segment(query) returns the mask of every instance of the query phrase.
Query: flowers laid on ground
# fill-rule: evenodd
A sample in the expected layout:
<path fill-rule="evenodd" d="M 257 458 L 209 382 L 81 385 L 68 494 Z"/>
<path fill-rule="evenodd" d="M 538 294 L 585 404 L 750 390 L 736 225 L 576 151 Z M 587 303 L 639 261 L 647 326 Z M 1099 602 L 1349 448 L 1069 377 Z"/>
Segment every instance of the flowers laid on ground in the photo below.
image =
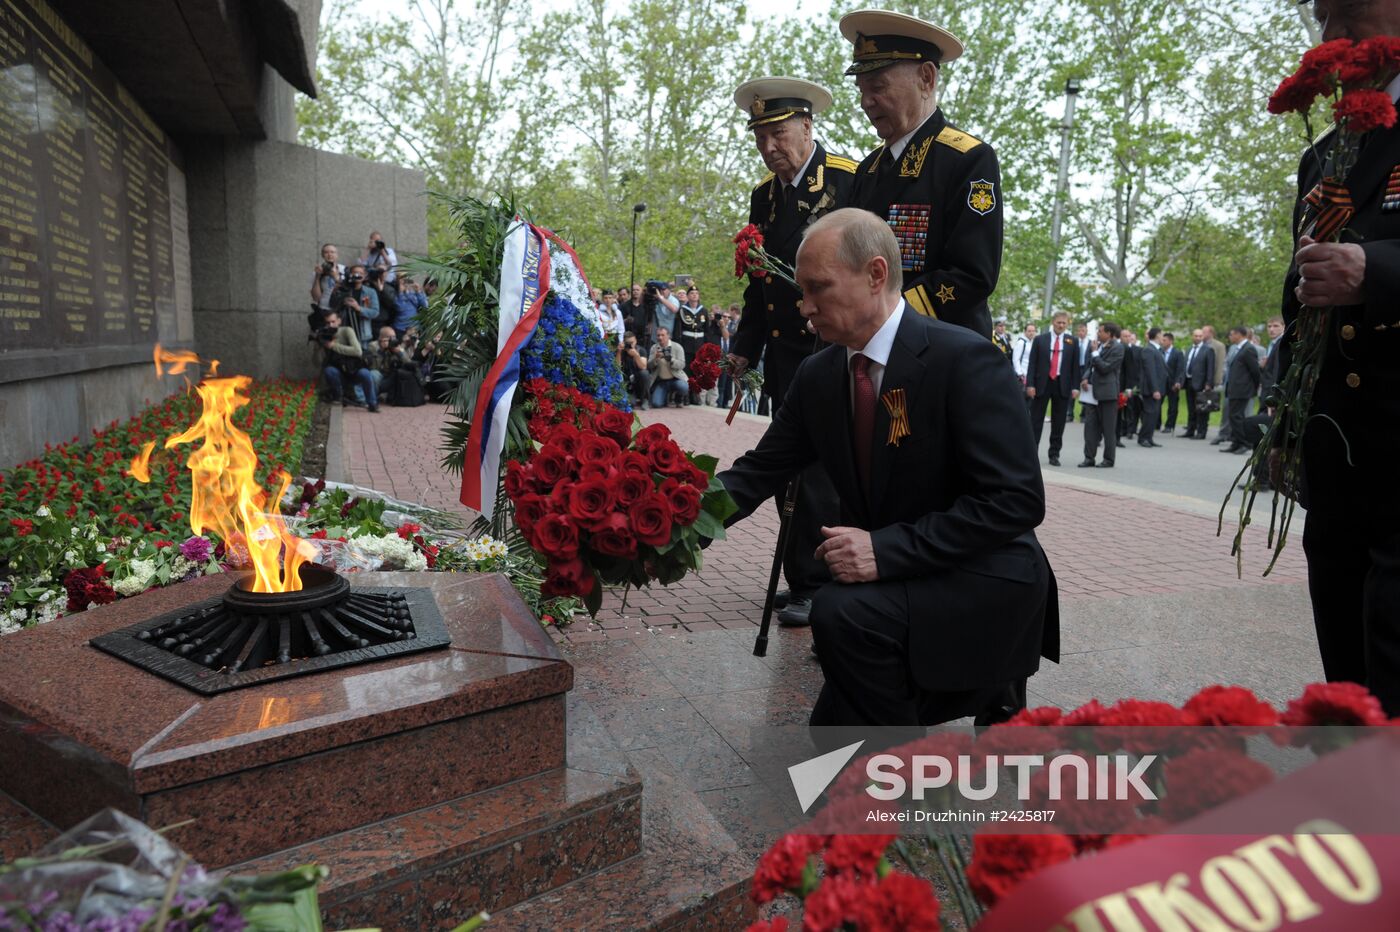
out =
<path fill-rule="evenodd" d="M 530 424 L 540 430 L 538 451 L 526 461 L 512 460 L 507 465 L 504 488 L 514 507 L 516 525 L 527 542 L 546 562 L 545 594 L 579 596 L 593 614 L 601 602 L 600 584 L 646 586 L 655 579 L 667 585 L 700 568 L 702 542 L 724 538 L 724 520 L 736 510 L 732 499 L 714 476 L 716 458 L 685 453 L 670 436 L 669 429 L 660 423 L 636 430 L 633 416 L 576 392 L 566 406 L 552 405 L 549 419 L 537 411 Z"/>
<path fill-rule="evenodd" d="M 1320 180 L 1304 197 L 1296 233 L 1317 242 L 1342 242 L 1348 238 L 1347 226 L 1354 212 L 1347 182 L 1368 132 L 1395 124 L 1398 113 L 1386 85 L 1400 72 L 1400 37 L 1380 36 L 1355 42 L 1346 38 L 1325 42 L 1305 53 L 1296 72 L 1283 80 L 1268 102 L 1269 113 L 1302 115 L 1305 135 Z M 1219 524 L 1223 527 L 1225 509 L 1238 484 L 1244 490 L 1232 549 L 1242 572 L 1242 548 L 1245 528 L 1250 524 L 1255 498 L 1273 476 L 1280 480 L 1273 493 L 1268 542 L 1274 553 L 1264 573 L 1269 574 L 1286 544 L 1302 476 L 1304 435 L 1312 420 L 1312 403 L 1323 367 L 1326 343 L 1333 338 L 1332 309 L 1304 306 L 1292 323 L 1290 362 L 1267 400 L 1277 412 L 1222 503 Z M 1319 100 L 1329 104 L 1335 130 L 1316 139 L 1310 116 Z M 1335 421 L 1315 429 L 1340 430 Z"/>
<path fill-rule="evenodd" d="M 1052 707 L 1028 709 L 977 736 L 954 733 L 941 734 L 855 760 L 828 787 L 829 804 L 805 827 L 778 840 L 757 863 L 750 895 L 761 906 L 787 894 L 802 899 L 804 932 L 939 927 L 940 905 L 926 881 L 910 875 L 938 872 L 965 927 L 973 929 L 984 914 L 1046 868 L 1131 845 L 1271 785 L 1274 769 L 1251 754 L 1247 738 L 1264 735 L 1272 744 L 1310 747 L 1319 757 L 1362 738 L 1355 727 L 1391 725 L 1377 701 L 1364 687 L 1349 683 L 1315 683 L 1280 712 L 1243 687 L 1212 685 L 1182 704 L 1126 699 L 1107 707 L 1094 700 L 1068 712 Z M 1016 776 L 1027 785 L 1026 812 L 1055 810 L 1054 822 L 1043 821 L 1020 834 L 1007 833 L 1005 821 L 967 820 L 981 823 L 970 841 L 947 834 L 909 835 L 841 834 L 858 830 L 875 807 L 899 807 L 867 794 L 867 764 L 877 755 L 907 760 L 914 755 L 935 755 L 956 763 L 958 782 L 990 765 L 990 755 L 1038 754 L 1042 764 L 1053 756 L 1083 756 L 1087 786 L 1049 793 L 1048 767 Z M 1102 785 L 1128 786 L 1113 769 L 1148 756 L 1160 757 L 1160 767 L 1148 772 L 1152 793 L 1119 799 Z M 954 790 L 951 783 L 912 804 L 934 811 L 958 808 L 968 801 Z M 786 918 L 751 925 L 750 932 L 786 928 Z M 898 907 L 899 922 L 890 926 L 888 909 Z M 902 877 L 899 888 L 880 889 L 896 877 Z M 973 786 L 987 785 L 992 778 L 982 776 Z"/>

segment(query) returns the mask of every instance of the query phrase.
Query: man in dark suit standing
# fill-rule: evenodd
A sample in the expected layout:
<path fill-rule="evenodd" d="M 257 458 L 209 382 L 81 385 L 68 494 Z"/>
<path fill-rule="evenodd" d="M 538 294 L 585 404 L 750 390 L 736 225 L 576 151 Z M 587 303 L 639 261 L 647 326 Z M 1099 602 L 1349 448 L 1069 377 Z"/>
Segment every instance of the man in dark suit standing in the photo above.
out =
<path fill-rule="evenodd" d="M 1074 400 L 1078 398 L 1080 377 L 1078 340 L 1068 333 L 1069 315 L 1062 311 L 1053 314 L 1050 331 L 1035 337 L 1030 351 L 1025 392 L 1030 402 L 1030 417 L 1037 450 L 1041 439 L 1047 405 L 1050 409 L 1051 425 L 1048 462 L 1052 466 L 1058 466 L 1065 424 Z"/>
<path fill-rule="evenodd" d="M 1122 330 L 1116 323 L 1109 321 L 1100 323 L 1097 346 L 1091 354 L 1081 382 L 1081 390 L 1091 392 L 1096 403 L 1087 407 L 1084 430 L 1085 459 L 1078 466 L 1086 467 L 1112 468 L 1115 462 L 1117 441 L 1116 426 L 1118 411 L 1118 398 L 1125 349 L 1118 340 Z M 1098 463 L 1094 462 L 1101 438 L 1104 444 L 1103 459 Z"/>
<path fill-rule="evenodd" d="M 1228 338 L 1235 350 L 1228 365 L 1224 382 L 1224 388 L 1230 445 L 1222 448 L 1221 452 L 1236 453 L 1246 453 L 1252 450 L 1244 423 L 1248 413 L 1249 401 L 1258 394 L 1261 381 L 1261 370 L 1258 353 L 1254 351 L 1249 342 L 1249 329 L 1243 326 L 1235 326 L 1229 331 Z"/>
<path fill-rule="evenodd" d="M 1018 384 L 1006 378 L 1004 358 L 991 341 L 968 330 L 920 315 L 902 299 L 899 243 L 883 220 L 863 210 L 837 210 L 809 227 L 798 255 L 797 278 L 804 291 L 803 312 L 829 346 L 803 364 L 790 393 L 758 445 L 719 477 L 740 508 L 732 521 L 748 515 L 814 459 L 825 464 L 839 493 L 843 516 L 818 549 L 834 580 L 815 594 L 811 618 L 815 645 L 826 681 L 811 717 L 812 725 L 928 725 L 972 714 L 984 722 L 1000 720 L 1024 704 L 1024 679 L 1038 669 L 1039 657 L 1058 655 L 1058 615 L 1053 576 L 1033 531 L 1044 517 L 1044 490 Z"/>
<path fill-rule="evenodd" d="M 749 222 L 759 227 L 765 238 L 765 251 L 791 266 L 804 229 L 818 217 L 846 204 L 853 181 L 854 161 L 826 151 L 813 134 L 813 116 L 828 109 L 833 99 L 823 87 L 804 80 L 782 77 L 757 79 L 738 86 L 734 98 L 753 132 L 756 147 L 769 173 L 751 194 Z M 819 347 L 801 316 L 802 295 L 778 276 L 751 276 L 744 291 L 743 312 L 733 340 L 732 357 L 740 371 L 764 359 L 764 389 L 775 409 L 782 404 L 800 364 Z M 819 528 L 837 516 L 835 493 L 819 465 L 803 475 L 787 551 L 782 558 L 787 587 L 775 600 L 780 624 L 798 626 L 808 624 L 811 594 L 829 578 L 823 565 L 811 555 L 821 540 Z"/>
<path fill-rule="evenodd" d="M 1119 412 L 1117 440 L 1117 447 L 1125 447 L 1123 438 L 1136 436 L 1141 412 L 1141 399 L 1139 389 L 1141 378 L 1141 362 L 1143 350 L 1137 343 L 1136 332 L 1123 328 L 1120 333 L 1119 343 L 1123 350 L 1123 361 L 1120 380 L 1120 392 L 1126 395 L 1126 404 Z"/>
<path fill-rule="evenodd" d="M 1331 165 L 1336 133 L 1325 136 L 1304 153 L 1298 172 L 1299 187 L 1292 228 L 1300 234 L 1285 285 L 1282 313 L 1287 326 L 1277 370 L 1281 380 L 1287 377 L 1302 307 L 1327 308 L 1322 363 L 1303 440 L 1304 468 L 1299 500 L 1309 510 L 1303 536 L 1316 629 L 1326 679 L 1360 682 L 1378 697 L 1388 716 L 1400 716 L 1400 500 L 1389 492 L 1400 455 L 1400 391 L 1395 390 L 1400 369 L 1400 188 L 1400 126 L 1370 132 L 1346 181 L 1354 212 L 1344 226 L 1340 243 L 1315 242 L 1303 200 L 1319 183 L 1323 161 Z M 1400 35 L 1400 1 L 1386 0 L 1353 5 L 1321 0 L 1313 7 L 1325 40 Z M 1395 98 L 1400 83 L 1393 80 L 1384 92 Z"/>
<path fill-rule="evenodd" d="M 1161 329 L 1154 327 L 1148 330 L 1148 345 L 1140 349 L 1138 394 L 1141 399 L 1141 425 L 1138 440 L 1138 446 L 1151 448 L 1162 446 L 1153 440 L 1153 435 L 1160 422 L 1162 399 L 1168 388 L 1169 379 L 1167 366 L 1160 342 Z"/>
<path fill-rule="evenodd" d="M 1206 439 L 1209 421 L 1209 412 L 1200 409 L 1207 401 L 1214 389 L 1216 355 L 1212 347 L 1205 341 L 1204 329 L 1198 328 L 1192 331 L 1192 345 L 1186 353 L 1185 366 L 1185 390 L 1187 410 L 1187 427 L 1184 438 L 1202 440 Z"/>
<path fill-rule="evenodd" d="M 1167 366 L 1167 385 L 1165 423 L 1163 428 L 1168 437 L 1173 435 L 1177 422 L 1181 390 L 1186 380 L 1185 354 L 1174 346 L 1174 334 L 1170 332 L 1163 332 L 1160 339 L 1164 360 Z"/>

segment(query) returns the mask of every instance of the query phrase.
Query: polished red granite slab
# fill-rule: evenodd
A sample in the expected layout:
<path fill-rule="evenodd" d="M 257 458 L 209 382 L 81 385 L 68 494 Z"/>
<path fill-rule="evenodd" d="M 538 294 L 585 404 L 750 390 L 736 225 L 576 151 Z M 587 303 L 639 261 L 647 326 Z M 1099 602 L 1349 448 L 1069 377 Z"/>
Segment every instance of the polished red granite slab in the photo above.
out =
<path fill-rule="evenodd" d="M 58 827 L 72 824 L 105 805 L 116 806 L 158 825 L 196 807 L 208 807 L 239 836 L 221 848 L 181 842 L 213 861 L 254 856 L 247 846 L 276 823 L 269 786 L 281 787 L 290 808 L 281 815 L 311 832 L 343 831 L 354 807 L 335 801 L 392 789 L 389 798 L 403 797 L 399 813 L 560 764 L 563 752 L 562 694 L 572 686 L 572 671 L 503 578 L 426 572 L 352 575 L 352 585 L 429 587 L 454 641 L 449 648 L 284 680 L 205 698 L 87 645 L 91 637 L 216 595 L 229 585 L 229 577 L 208 577 L 115 603 L 0 639 L 0 788 Z M 403 755 L 412 754 L 432 792 L 419 794 L 404 785 Z M 513 755 L 520 768 L 471 756 L 473 742 L 493 754 Z M 340 785 L 336 771 L 350 772 L 367 788 L 363 795 Z M 267 851 L 318 836 L 295 830 Z M 492 712 L 517 705 L 532 710 L 492 719 Z M 261 800 L 254 807 L 230 808 L 239 797 Z M 482 716 L 474 727 L 460 721 Z M 364 767 L 348 764 L 362 755 Z"/>

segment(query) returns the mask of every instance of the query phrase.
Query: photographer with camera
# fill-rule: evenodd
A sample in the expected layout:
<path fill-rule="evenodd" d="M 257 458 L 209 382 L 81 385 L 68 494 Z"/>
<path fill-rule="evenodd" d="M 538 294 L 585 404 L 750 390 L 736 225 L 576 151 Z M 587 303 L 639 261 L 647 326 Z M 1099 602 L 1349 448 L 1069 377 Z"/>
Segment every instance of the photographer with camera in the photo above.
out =
<path fill-rule="evenodd" d="M 652 375 L 650 398 L 652 407 L 661 408 L 674 399 L 677 408 L 688 403 L 689 387 L 688 379 L 684 368 L 686 360 L 684 351 L 680 345 L 671 341 L 670 329 L 658 328 L 657 341 L 652 347 L 648 359 L 648 370 Z"/>
<path fill-rule="evenodd" d="M 636 334 L 628 332 L 624 335 L 621 350 L 621 364 L 624 384 L 629 397 L 634 400 L 636 407 L 644 411 L 648 406 L 651 384 L 647 358 L 643 354 L 639 346 Z"/>
<path fill-rule="evenodd" d="M 354 330 L 349 326 L 343 326 L 340 314 L 332 310 L 325 318 L 325 322 L 315 335 L 318 343 L 324 351 L 323 372 L 333 403 L 346 404 L 344 393 L 346 381 L 363 391 L 369 412 L 378 412 L 378 403 L 375 380 L 370 369 L 365 367 L 363 350 Z"/>
<path fill-rule="evenodd" d="M 653 345 L 657 342 L 659 332 L 663 330 L 668 331 L 673 342 L 678 338 L 680 302 L 671 295 L 669 283 L 657 280 L 649 280 L 646 284 L 643 300 L 643 318 L 646 323 L 647 333 Z"/>
<path fill-rule="evenodd" d="M 366 269 L 362 263 L 349 267 L 344 278 L 331 297 L 331 309 L 338 313 L 346 325 L 351 328 L 362 343 L 369 343 L 373 338 L 373 324 L 380 316 L 379 294 L 367 283 Z"/>
<path fill-rule="evenodd" d="M 398 283 L 399 287 L 396 297 L 395 313 L 392 323 L 393 328 L 398 338 L 402 339 L 410 328 L 414 327 L 419 313 L 427 309 L 428 301 L 421 287 L 406 274 L 399 276 Z"/>
<path fill-rule="evenodd" d="M 344 266 L 338 262 L 338 249 L 334 244 L 326 243 L 321 248 L 321 261 L 314 266 L 310 294 L 314 311 L 319 311 L 322 315 L 333 308 L 332 297 L 337 285 L 343 278 L 345 273 Z"/>
<path fill-rule="evenodd" d="M 368 269 L 378 268 L 384 270 L 384 282 L 393 284 L 396 280 L 396 274 L 395 270 L 398 264 L 397 256 L 394 250 L 386 244 L 381 234 L 377 231 L 371 231 L 365 253 L 361 258 L 360 262 Z"/>

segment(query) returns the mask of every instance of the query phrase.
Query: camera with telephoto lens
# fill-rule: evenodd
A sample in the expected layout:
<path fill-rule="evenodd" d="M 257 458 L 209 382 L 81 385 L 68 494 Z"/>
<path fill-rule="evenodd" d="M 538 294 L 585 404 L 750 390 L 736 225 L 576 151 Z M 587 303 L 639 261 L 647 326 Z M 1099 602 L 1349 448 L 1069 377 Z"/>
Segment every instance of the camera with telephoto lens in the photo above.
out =
<path fill-rule="evenodd" d="M 387 247 L 385 241 L 381 239 L 374 241 L 374 249 L 377 251 L 385 251 Z"/>
<path fill-rule="evenodd" d="M 315 338 L 317 342 L 323 343 L 332 342 L 335 338 L 339 328 L 328 325 L 323 325 L 315 331 Z"/>
<path fill-rule="evenodd" d="M 335 263 L 331 261 L 323 261 L 321 265 L 321 273 L 323 276 L 334 275 L 335 269 Z"/>

